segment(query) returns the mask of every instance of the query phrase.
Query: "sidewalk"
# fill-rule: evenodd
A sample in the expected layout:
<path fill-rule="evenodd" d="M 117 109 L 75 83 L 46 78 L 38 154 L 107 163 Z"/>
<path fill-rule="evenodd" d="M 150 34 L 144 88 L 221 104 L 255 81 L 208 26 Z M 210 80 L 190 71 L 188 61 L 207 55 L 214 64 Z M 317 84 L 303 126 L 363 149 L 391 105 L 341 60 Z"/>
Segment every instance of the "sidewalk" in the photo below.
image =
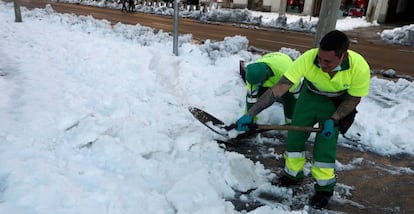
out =
<path fill-rule="evenodd" d="M 380 25 L 376 25 L 378 26 L 373 26 L 360 28 L 356 28 L 352 30 L 346 32 L 350 39 L 356 39 L 360 38 L 366 40 L 370 42 L 377 43 L 385 43 L 381 40 L 381 36 L 380 35 L 383 30 L 392 29 L 396 27 L 394 26 Z"/>

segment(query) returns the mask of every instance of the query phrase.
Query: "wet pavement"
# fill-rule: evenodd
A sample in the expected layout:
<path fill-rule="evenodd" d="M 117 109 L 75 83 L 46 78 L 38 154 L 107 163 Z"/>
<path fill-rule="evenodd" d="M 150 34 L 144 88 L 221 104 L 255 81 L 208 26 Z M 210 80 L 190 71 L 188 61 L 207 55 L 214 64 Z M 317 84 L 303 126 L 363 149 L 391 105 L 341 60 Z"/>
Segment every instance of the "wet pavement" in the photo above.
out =
<path fill-rule="evenodd" d="M 372 26 L 360 28 L 356 28 L 352 30 L 348 31 L 345 31 L 346 33 L 349 37 L 352 43 L 353 42 L 358 42 L 358 39 L 363 39 L 372 43 L 378 43 L 376 44 L 384 43 L 384 41 L 382 40 L 380 35 L 382 31 L 395 28 L 397 26 L 385 25 L 375 25 L 377 26 Z"/>

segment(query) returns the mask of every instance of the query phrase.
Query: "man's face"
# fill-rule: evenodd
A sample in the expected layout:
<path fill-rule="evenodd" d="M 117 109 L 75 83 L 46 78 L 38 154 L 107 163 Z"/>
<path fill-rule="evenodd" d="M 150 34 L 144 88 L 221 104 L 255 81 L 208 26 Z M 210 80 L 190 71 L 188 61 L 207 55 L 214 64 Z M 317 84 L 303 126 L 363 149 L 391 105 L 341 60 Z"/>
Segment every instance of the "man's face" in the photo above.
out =
<path fill-rule="evenodd" d="M 340 57 L 336 56 L 334 51 L 326 51 L 319 49 L 318 54 L 318 61 L 321 68 L 324 72 L 330 72 L 334 70 L 337 66 L 341 64 L 346 54 L 347 53 L 342 54 Z"/>

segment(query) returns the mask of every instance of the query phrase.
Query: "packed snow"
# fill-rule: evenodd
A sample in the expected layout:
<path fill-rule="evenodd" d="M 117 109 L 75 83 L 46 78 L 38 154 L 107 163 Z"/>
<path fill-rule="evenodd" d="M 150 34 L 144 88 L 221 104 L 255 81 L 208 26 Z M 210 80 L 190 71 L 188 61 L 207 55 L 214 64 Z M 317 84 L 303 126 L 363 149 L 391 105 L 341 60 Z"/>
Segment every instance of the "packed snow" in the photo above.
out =
<path fill-rule="evenodd" d="M 0 163 L 0 213 L 109 213 L 113 214 L 138 213 L 239 213 L 228 199 L 232 199 L 236 193 L 248 190 L 269 191 L 275 194 L 290 194 L 286 189 L 270 185 L 271 179 L 276 176 L 258 162 L 254 162 L 237 153 L 223 151 L 216 142 L 217 136 L 196 120 L 188 111 L 188 106 L 196 106 L 205 110 L 230 124 L 242 115 L 244 108 L 245 86 L 239 75 L 239 60 L 252 62 L 260 56 L 247 51 L 248 40 L 241 36 L 228 37 L 223 41 L 207 41 L 201 45 L 191 43 L 191 35 L 180 36 L 178 57 L 172 54 L 172 39 L 167 33 L 155 31 L 148 27 L 117 24 L 112 26 L 106 20 L 96 20 L 89 16 L 79 16 L 55 13 L 52 8 L 28 10 L 22 7 L 23 22 L 15 23 L 13 4 L 0 1 L 0 100 Z M 414 154 L 414 133 L 411 129 L 414 125 L 414 84 L 402 78 L 395 82 L 373 77 L 369 94 L 358 107 L 357 119 L 347 134 L 351 137 L 358 138 L 360 146 L 381 155 Z M 284 204 L 269 204 L 246 213 L 258 214 L 271 213 L 308 213 L 310 209 L 306 206 L 301 210 L 292 210 Z M 284 120 L 280 104 L 276 104 L 260 114 L 260 123 L 278 124 Z M 338 164 L 340 170 L 345 170 L 362 160 L 357 159 L 350 165 Z M 281 50 L 289 54 L 297 54 L 296 50 L 287 47 Z M 340 138 L 339 144 L 347 145 L 347 139 Z M 405 167 L 406 172 L 413 173 L 412 169 Z"/>

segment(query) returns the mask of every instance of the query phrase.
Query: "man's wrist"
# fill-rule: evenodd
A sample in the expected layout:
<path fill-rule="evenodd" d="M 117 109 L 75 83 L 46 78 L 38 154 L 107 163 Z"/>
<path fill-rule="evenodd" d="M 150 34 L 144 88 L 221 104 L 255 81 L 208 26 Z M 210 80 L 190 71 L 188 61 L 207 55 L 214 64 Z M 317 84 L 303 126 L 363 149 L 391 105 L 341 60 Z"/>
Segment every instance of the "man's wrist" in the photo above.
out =
<path fill-rule="evenodd" d="M 333 117 L 329 118 L 332 119 L 335 125 L 338 125 L 339 121 L 340 120 Z"/>

